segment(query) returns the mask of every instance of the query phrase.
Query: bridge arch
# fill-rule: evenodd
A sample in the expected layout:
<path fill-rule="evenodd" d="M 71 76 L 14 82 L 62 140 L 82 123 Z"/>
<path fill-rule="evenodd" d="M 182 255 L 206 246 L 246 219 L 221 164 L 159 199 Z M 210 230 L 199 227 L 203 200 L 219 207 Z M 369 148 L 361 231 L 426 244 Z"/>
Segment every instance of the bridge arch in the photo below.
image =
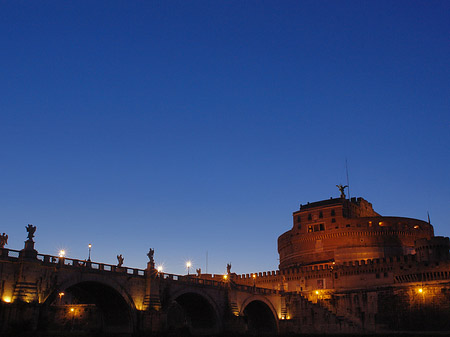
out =
<path fill-rule="evenodd" d="M 110 334 L 117 333 L 130 333 L 134 332 L 136 328 L 137 318 L 136 306 L 132 298 L 125 289 L 112 278 L 108 277 L 100 277 L 96 275 L 84 274 L 75 276 L 69 275 L 55 286 L 44 302 L 44 307 L 56 309 L 63 312 L 67 306 L 69 318 L 73 311 L 72 322 L 80 311 L 87 311 L 86 307 L 94 307 L 94 313 L 90 310 L 84 323 L 85 326 L 94 326 L 94 330 L 105 332 Z M 59 293 L 65 293 L 60 298 Z"/>
<path fill-rule="evenodd" d="M 221 320 L 220 309 L 216 302 L 207 292 L 194 288 L 183 288 L 173 293 L 168 300 L 165 308 L 163 308 L 167 314 L 167 329 L 170 331 L 188 329 L 190 333 L 197 335 L 214 334 L 220 333 L 223 329 L 223 325 Z"/>
<path fill-rule="evenodd" d="M 271 301 L 262 295 L 254 295 L 245 299 L 242 303 L 240 309 L 240 315 L 245 318 L 247 325 L 247 331 L 251 334 L 263 335 L 264 334 L 276 334 L 279 330 L 277 311 Z"/>

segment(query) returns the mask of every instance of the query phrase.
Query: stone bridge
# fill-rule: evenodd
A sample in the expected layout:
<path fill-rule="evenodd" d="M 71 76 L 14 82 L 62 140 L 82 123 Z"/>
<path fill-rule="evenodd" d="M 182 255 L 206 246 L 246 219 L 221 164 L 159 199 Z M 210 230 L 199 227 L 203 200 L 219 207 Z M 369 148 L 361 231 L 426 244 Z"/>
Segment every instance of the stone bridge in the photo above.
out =
<path fill-rule="evenodd" d="M 145 270 L 41 254 L 29 247 L 21 251 L 0 248 L 0 296 L 2 300 L 0 308 L 0 331 L 5 331 L 15 325 L 33 330 L 56 331 L 64 330 L 88 332 L 127 333 L 142 331 L 175 332 L 189 329 L 191 333 L 199 335 L 228 332 L 253 333 L 269 332 L 274 334 L 280 331 L 280 322 L 286 318 L 286 309 L 283 296 L 279 291 L 268 289 L 235 284 L 232 275 L 221 281 L 200 278 L 195 275 L 185 276 L 157 272 L 151 258 Z"/>

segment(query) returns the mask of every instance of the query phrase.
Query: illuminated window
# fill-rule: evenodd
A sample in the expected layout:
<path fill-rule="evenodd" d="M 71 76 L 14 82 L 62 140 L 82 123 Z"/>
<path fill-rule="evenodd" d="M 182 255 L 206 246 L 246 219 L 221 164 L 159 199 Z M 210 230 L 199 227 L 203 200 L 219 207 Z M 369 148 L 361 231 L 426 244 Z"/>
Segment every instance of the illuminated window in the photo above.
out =
<path fill-rule="evenodd" d="M 313 226 L 309 225 L 311 226 L 308 226 L 308 232 L 313 232 Z"/>

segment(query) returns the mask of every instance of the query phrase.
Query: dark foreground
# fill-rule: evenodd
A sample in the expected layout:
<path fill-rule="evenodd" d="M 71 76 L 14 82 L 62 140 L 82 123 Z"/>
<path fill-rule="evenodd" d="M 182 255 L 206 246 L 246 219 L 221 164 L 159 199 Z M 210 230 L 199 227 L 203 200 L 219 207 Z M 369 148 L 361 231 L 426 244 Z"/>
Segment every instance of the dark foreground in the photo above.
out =
<path fill-rule="evenodd" d="M 202 337 L 249 337 L 253 336 L 274 337 L 350 337 L 382 337 L 386 336 L 393 337 L 430 337 L 435 336 L 439 337 L 450 336 L 450 332 L 400 332 L 394 333 L 358 334 L 290 334 L 276 335 L 266 334 L 262 335 L 242 334 L 225 334 L 206 336 Z M 32 332 L 20 332 L 1 334 L 2 337 L 187 337 L 193 336 L 187 331 L 178 331 L 177 333 L 163 334 L 145 334 L 141 333 L 124 335 L 116 334 L 93 333 L 89 334 L 83 333 L 58 332 L 52 333 L 44 332 L 46 333 Z"/>

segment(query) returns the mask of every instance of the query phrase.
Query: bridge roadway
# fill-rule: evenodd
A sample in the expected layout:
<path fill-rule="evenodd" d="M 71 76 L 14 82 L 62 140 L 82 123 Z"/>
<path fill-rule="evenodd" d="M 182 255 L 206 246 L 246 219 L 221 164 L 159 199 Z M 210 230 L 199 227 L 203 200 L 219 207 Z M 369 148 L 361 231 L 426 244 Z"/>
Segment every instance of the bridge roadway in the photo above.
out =
<path fill-rule="evenodd" d="M 277 333 L 280 329 L 280 321 L 286 318 L 286 310 L 284 298 L 279 291 L 268 289 L 235 284 L 232 273 L 226 280 L 221 282 L 192 275 L 184 276 L 157 272 L 151 260 L 145 269 L 131 268 L 56 256 L 39 254 L 35 251 L 4 249 L 0 249 L 0 274 L 1 280 L 0 331 L 5 331 L 15 324 L 34 330 L 42 330 L 101 331 L 109 333 L 131 333 L 141 331 L 167 332 L 188 329 L 194 334 L 213 334 L 225 332 L 268 332 Z"/>

